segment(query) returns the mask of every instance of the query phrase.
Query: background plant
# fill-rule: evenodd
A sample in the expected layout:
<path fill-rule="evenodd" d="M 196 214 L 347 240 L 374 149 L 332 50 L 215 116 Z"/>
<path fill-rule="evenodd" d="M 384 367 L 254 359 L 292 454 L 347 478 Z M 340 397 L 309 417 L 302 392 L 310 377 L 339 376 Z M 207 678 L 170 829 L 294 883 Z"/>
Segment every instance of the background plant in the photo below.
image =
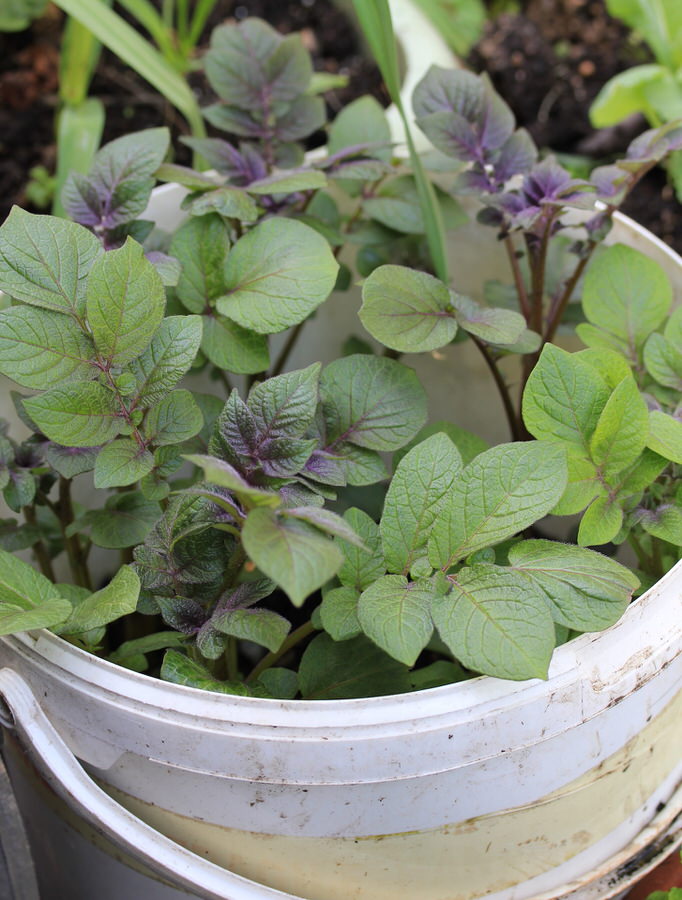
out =
<path fill-rule="evenodd" d="M 642 112 L 652 126 L 656 127 L 680 118 L 682 113 L 682 7 L 674 0 L 607 0 L 607 9 L 612 15 L 621 19 L 648 44 L 657 62 L 632 67 L 612 78 L 601 90 L 590 110 L 591 121 L 597 127 L 605 127 L 616 124 L 633 113 Z M 678 199 L 682 199 L 682 155 L 678 152 L 671 155 L 667 162 L 668 173 L 677 191 Z"/>
<path fill-rule="evenodd" d="M 460 208 L 430 181 L 423 166 L 414 172 L 390 155 L 382 111 L 371 101 L 359 100 L 330 126 L 330 155 L 305 162 L 296 142 L 319 125 L 319 101 L 307 92 L 312 71 L 298 41 L 281 38 L 261 22 L 219 28 L 206 65 L 220 99 L 208 115 L 244 136 L 241 142 L 189 139 L 220 171 L 214 176 L 164 163 L 168 134 L 161 128 L 117 140 L 100 151 L 89 174 L 69 177 L 63 201 L 76 223 L 14 211 L 0 230 L 0 285 L 14 300 L 0 315 L 0 371 L 36 394 L 16 396 L 14 404 L 31 433 L 27 441 L 0 440 L 0 480 L 8 506 L 24 519 L 3 522 L 0 626 L 4 633 L 43 625 L 119 663 L 143 670 L 165 648 L 160 674 L 171 681 L 232 693 L 330 698 L 396 692 L 454 681 L 479 671 L 507 678 L 545 677 L 553 647 L 577 632 L 607 627 L 621 615 L 639 581 L 629 570 L 591 550 L 540 539 L 530 529 L 577 487 L 571 440 L 553 433 L 488 449 L 480 440 L 447 422 L 424 428 L 426 396 L 413 371 L 391 356 L 445 346 L 460 330 L 477 342 L 510 397 L 496 364 L 498 354 L 534 355 L 547 342 L 539 367 L 554 359 L 547 328 L 568 300 L 616 205 L 591 217 L 571 275 L 552 298 L 544 293 L 548 256 L 566 202 L 579 203 L 589 186 L 573 181 L 551 161 L 535 165 L 535 150 L 483 79 L 433 70 L 416 93 L 417 115 L 436 144 L 470 163 L 459 184 L 482 195 L 485 213 L 511 247 L 517 310 L 480 303 L 455 292 L 439 274 L 443 236 L 432 227 Z M 341 249 L 356 238 L 363 250 L 389 245 L 398 232 L 407 265 L 367 265 L 362 322 L 386 349 L 381 357 L 370 350 L 285 372 L 289 348 L 339 281 Z M 632 400 L 630 367 L 624 362 L 605 383 L 581 446 L 600 467 L 604 447 L 619 447 L 617 475 L 634 466 L 642 486 L 625 496 L 627 511 L 653 509 L 637 492 L 655 497 L 660 471 L 643 483 L 639 457 L 651 454 L 613 423 Z M 185 184 L 187 220 L 169 241 L 141 220 L 155 175 Z M 624 163 L 599 174 L 602 195 L 617 197 L 670 148 L 675 132 L 640 139 Z M 378 521 L 347 503 L 346 489 L 386 483 L 391 452 L 394 470 Z M 667 360 L 678 321 L 666 326 L 663 293 L 656 321 L 645 316 L 650 358 Z M 108 585 L 93 583 L 88 557 L 94 546 L 120 554 L 122 564 Z M 217 371 L 227 398 L 179 387 L 182 376 L 205 365 Z M 107 497 L 84 510 L 73 500 L 72 480 L 88 472 Z M 651 371 L 641 385 L 664 402 L 666 384 Z M 259 67 L 243 59 L 244 36 L 261 47 Z M 270 334 L 289 332 L 278 359 L 270 361 Z M 55 560 L 66 554 L 73 585 L 55 578 Z M 42 575 L 7 551 L 32 548 Z M 534 429 L 532 367 L 528 366 L 527 427 Z M 105 629 L 123 616 L 142 630 Z M 527 261 L 518 258 L 512 235 L 523 234 Z M 666 405 L 661 442 L 676 416 Z M 231 379 L 247 375 L 245 390 L 231 389 Z M 296 670 L 288 667 L 294 647 L 301 658 Z M 521 187 L 509 188 L 512 177 L 526 174 Z"/>

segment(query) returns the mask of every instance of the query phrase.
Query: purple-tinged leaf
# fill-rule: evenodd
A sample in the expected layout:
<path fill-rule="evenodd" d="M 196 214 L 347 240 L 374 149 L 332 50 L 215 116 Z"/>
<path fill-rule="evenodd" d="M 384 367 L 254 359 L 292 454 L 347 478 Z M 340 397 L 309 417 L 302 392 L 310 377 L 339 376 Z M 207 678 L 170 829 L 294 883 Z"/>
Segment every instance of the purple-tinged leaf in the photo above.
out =
<path fill-rule="evenodd" d="M 246 609 L 252 606 L 257 602 L 271 595 L 276 588 L 275 582 L 266 578 L 261 578 L 254 581 L 246 582 L 237 586 L 236 589 L 226 592 L 221 598 L 216 607 L 216 611 Z"/>
<path fill-rule="evenodd" d="M 258 445 L 253 455 L 253 459 L 259 463 L 264 474 L 269 477 L 287 477 L 298 473 L 303 469 L 312 452 L 317 446 L 317 440 L 303 440 L 283 437 L 265 440 Z"/>
<path fill-rule="evenodd" d="M 169 143 L 169 133 L 167 128 L 155 128 L 118 138 L 106 145 L 96 154 L 94 162 L 87 176 L 73 174 L 67 179 L 62 197 L 66 211 L 76 221 L 93 229 L 108 230 L 129 222 L 141 214 L 146 207 L 155 182 L 154 175 L 165 157 Z"/>
<path fill-rule="evenodd" d="M 346 484 L 346 477 L 342 459 L 337 455 L 324 450 L 317 449 L 313 452 L 305 465 L 305 472 L 314 480 L 326 484 L 334 486 L 342 486 Z"/>
<path fill-rule="evenodd" d="M 285 142 L 297 141 L 302 140 L 324 126 L 326 121 L 326 112 L 323 98 L 308 96 L 302 96 L 293 102 L 282 116 L 277 117 L 274 129 L 275 135 L 278 140 Z"/>
<path fill-rule="evenodd" d="M 206 611 L 197 601 L 184 597 L 156 597 L 164 622 L 175 630 L 188 635 L 196 634 L 207 619 Z"/>
<path fill-rule="evenodd" d="M 501 147 L 492 163 L 495 178 L 499 185 L 503 185 L 515 175 L 527 173 L 536 162 L 538 151 L 531 137 L 525 129 L 518 129 Z"/>
<path fill-rule="evenodd" d="M 262 139 L 269 134 L 270 130 L 254 118 L 247 112 L 222 103 L 217 103 L 202 109 L 203 116 L 217 129 L 236 135 L 253 139 Z"/>
<path fill-rule="evenodd" d="M 624 198 L 627 191 L 628 181 L 628 175 L 624 170 L 616 165 L 596 167 L 590 175 L 590 182 L 594 188 L 598 199 L 606 200 L 615 205 L 619 205 Z"/>

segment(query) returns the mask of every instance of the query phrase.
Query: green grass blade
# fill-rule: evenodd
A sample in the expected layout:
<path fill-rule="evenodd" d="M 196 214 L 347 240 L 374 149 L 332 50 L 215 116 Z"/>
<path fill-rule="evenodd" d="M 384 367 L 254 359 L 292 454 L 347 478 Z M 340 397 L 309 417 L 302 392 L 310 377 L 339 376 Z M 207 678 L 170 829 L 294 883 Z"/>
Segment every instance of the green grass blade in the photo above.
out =
<path fill-rule="evenodd" d="M 65 215 L 61 200 L 61 193 L 65 180 L 71 171 L 82 173 L 88 172 L 94 156 L 98 149 L 104 125 L 105 115 L 104 107 L 100 100 L 95 98 L 89 98 L 77 106 L 65 105 L 59 114 L 57 128 L 57 165 L 53 214 L 60 216 Z"/>
<path fill-rule="evenodd" d="M 397 52 L 388 0 L 353 0 L 356 14 L 382 75 L 391 99 L 398 109 L 405 128 L 407 143 L 424 219 L 426 237 L 435 271 L 438 277 L 448 285 L 449 279 L 447 256 L 442 218 L 433 187 L 426 173 L 415 147 L 407 117 L 400 94 L 400 79 Z"/>
<path fill-rule="evenodd" d="M 100 0 L 55 0 L 55 4 L 65 12 L 77 19 L 87 28 L 106 46 L 154 87 L 184 115 L 195 135 L 204 135 L 205 131 L 201 114 L 193 94 L 186 82 L 166 59 L 125 21 Z"/>

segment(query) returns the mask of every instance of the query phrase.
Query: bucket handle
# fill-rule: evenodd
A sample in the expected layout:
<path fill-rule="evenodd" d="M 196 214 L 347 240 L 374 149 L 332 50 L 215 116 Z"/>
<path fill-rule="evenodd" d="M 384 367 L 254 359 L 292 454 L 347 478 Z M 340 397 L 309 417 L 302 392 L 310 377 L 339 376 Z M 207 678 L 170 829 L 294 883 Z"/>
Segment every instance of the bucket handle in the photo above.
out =
<path fill-rule="evenodd" d="M 258 884 L 210 862 L 164 836 L 132 814 L 103 791 L 87 774 L 42 711 L 26 681 L 12 669 L 4 668 L 0 670 L 0 724 L 16 734 L 28 756 L 40 775 L 53 791 L 88 824 L 159 876 L 205 900 L 302 900 L 292 895 Z"/>

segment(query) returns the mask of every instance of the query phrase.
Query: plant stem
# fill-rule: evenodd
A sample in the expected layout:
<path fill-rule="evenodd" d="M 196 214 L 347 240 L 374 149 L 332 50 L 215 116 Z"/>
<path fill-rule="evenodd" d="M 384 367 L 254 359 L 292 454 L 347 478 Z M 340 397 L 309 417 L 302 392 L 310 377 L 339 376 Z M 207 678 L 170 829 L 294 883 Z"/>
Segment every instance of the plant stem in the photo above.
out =
<path fill-rule="evenodd" d="M 284 346 L 278 356 L 270 373 L 270 377 L 281 374 L 303 328 L 306 323 L 307 319 L 301 322 L 291 330 Z"/>
<path fill-rule="evenodd" d="M 596 242 L 591 241 L 585 253 L 579 261 L 573 273 L 567 281 L 563 291 L 560 296 L 557 303 L 553 305 L 549 312 L 547 324 L 543 338 L 543 344 L 553 340 L 560 325 L 567 306 L 578 282 L 583 273 L 597 246 Z"/>
<path fill-rule="evenodd" d="M 521 311 L 528 324 L 529 322 L 531 313 L 528 296 L 520 267 L 516 249 L 510 234 L 507 234 L 504 241 L 513 275 L 515 285 L 519 301 Z"/>
<path fill-rule="evenodd" d="M 310 620 L 289 634 L 278 650 L 267 654 L 255 667 L 246 679 L 246 683 L 256 680 L 264 671 L 272 666 L 280 659 L 291 649 L 306 638 L 316 630 Z"/>
<path fill-rule="evenodd" d="M 504 378 L 495 361 L 491 355 L 487 346 L 478 338 L 472 335 L 472 340 L 481 353 L 493 377 L 502 401 L 509 426 L 512 438 L 516 440 L 520 439 L 519 425 L 510 393 Z"/>
<path fill-rule="evenodd" d="M 43 541 L 39 539 L 31 546 L 42 573 L 53 582 L 57 581 L 55 575 L 50 557 Z M 34 504 L 23 507 L 22 511 L 27 524 L 35 526 L 37 523 Z"/>
<path fill-rule="evenodd" d="M 78 535 L 70 537 L 66 534 L 67 526 L 74 521 L 74 516 L 71 495 L 71 481 L 60 475 L 59 486 L 59 518 L 70 567 L 75 583 L 92 591 L 93 587 L 86 561 L 83 555 Z"/>
<path fill-rule="evenodd" d="M 230 636 L 227 640 L 227 644 L 225 652 L 225 657 L 227 669 L 227 680 L 231 681 L 235 681 L 239 679 L 238 663 L 237 642 L 236 638 Z"/>

